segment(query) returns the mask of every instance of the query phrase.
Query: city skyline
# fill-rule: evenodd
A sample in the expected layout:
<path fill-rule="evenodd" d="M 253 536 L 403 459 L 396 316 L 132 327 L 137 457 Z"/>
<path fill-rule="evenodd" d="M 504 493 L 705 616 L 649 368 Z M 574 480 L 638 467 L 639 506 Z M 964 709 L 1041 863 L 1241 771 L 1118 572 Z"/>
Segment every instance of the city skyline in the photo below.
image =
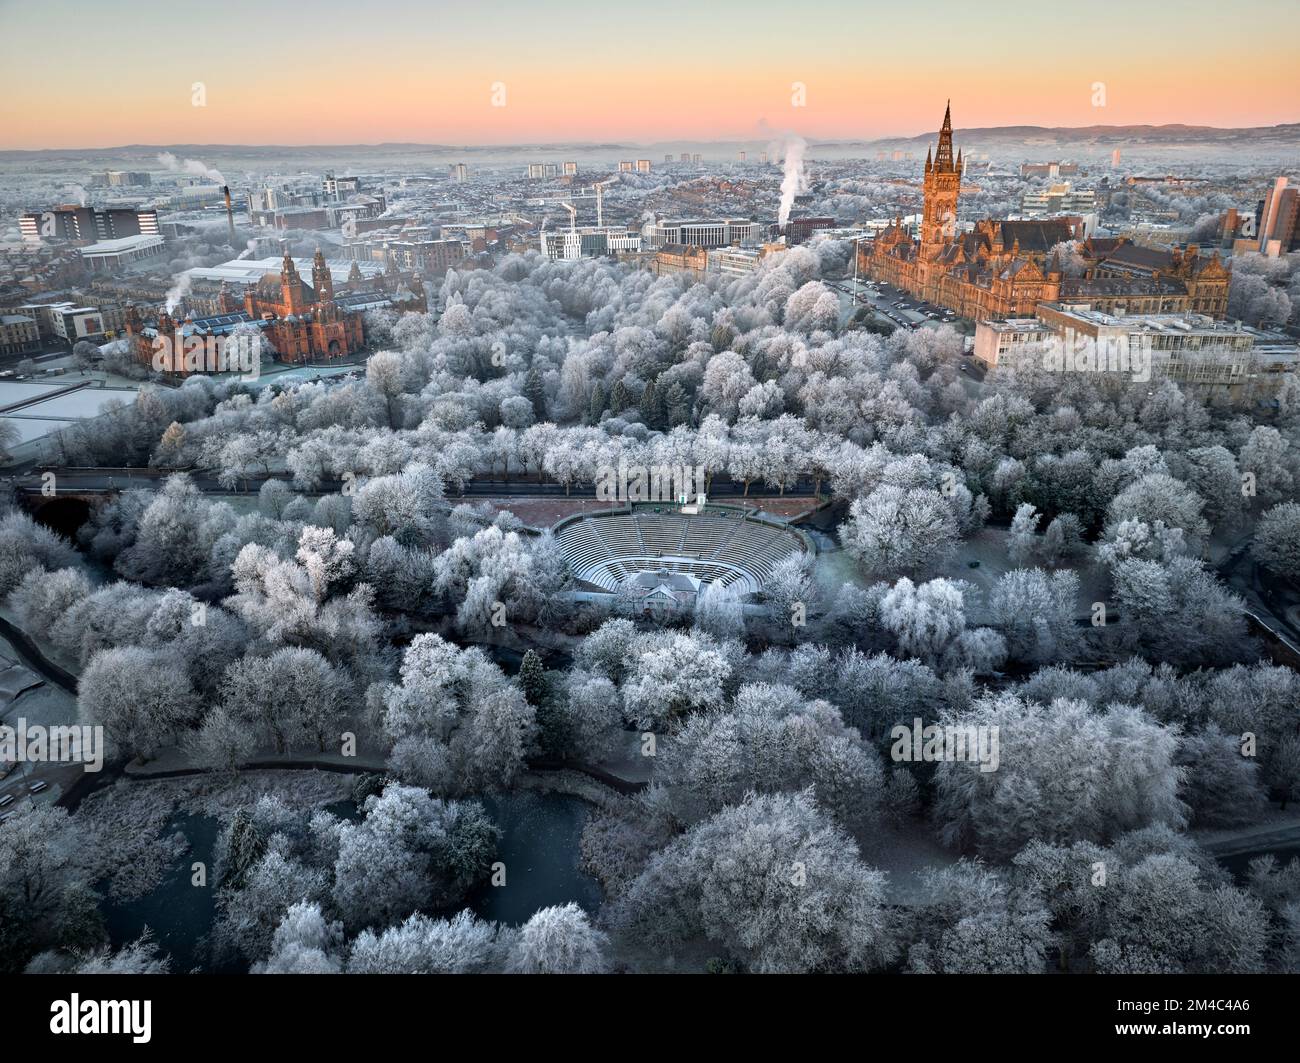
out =
<path fill-rule="evenodd" d="M 771 3 L 701 10 L 673 1 L 657 6 L 654 24 L 599 4 L 568 4 L 563 17 L 506 0 L 497 31 L 484 33 L 472 11 L 429 12 L 403 0 L 368 9 L 363 33 L 340 32 L 337 15 L 357 13 L 331 0 L 316 6 L 320 19 L 237 0 L 219 26 L 175 25 L 175 9 L 156 0 L 141 0 L 83 13 L 58 0 L 36 9 L 1 4 L 0 150 L 93 149 L 138 144 L 330 145 L 408 142 L 489 147 L 524 144 L 755 140 L 792 131 L 812 140 L 843 140 L 917 136 L 930 128 L 937 99 L 961 96 L 960 128 L 1008 126 L 1192 125 L 1251 128 L 1300 121 L 1287 43 L 1300 27 L 1300 13 L 1278 13 L 1261 0 L 1246 0 L 1233 14 L 1244 25 L 1269 25 L 1276 29 L 1207 68 L 1198 58 L 1222 46 L 1216 8 L 1204 0 L 1186 6 L 1172 25 L 1163 12 L 1135 11 L 1108 0 L 1045 34 L 1044 13 L 937 0 L 895 11 L 862 10 L 835 0 L 814 0 L 794 12 Z M 74 17 L 81 32 L 59 35 L 60 63 L 52 77 L 48 53 L 31 44 Z M 18 107 L 22 85 L 42 84 L 42 107 Z M 1094 28 L 1104 24 L 1124 27 L 1102 39 Z M 137 62 L 104 59 L 139 51 Z M 1154 52 L 1147 42 L 1158 33 L 1165 46 Z"/>

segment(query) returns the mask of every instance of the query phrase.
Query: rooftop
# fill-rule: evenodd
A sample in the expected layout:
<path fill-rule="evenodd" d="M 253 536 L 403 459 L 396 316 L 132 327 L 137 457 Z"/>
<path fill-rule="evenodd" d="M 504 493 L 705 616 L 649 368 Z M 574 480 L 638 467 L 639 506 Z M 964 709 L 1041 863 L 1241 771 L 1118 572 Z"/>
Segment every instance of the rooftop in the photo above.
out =
<path fill-rule="evenodd" d="M 233 285 L 256 284 L 267 274 L 279 274 L 283 260 L 280 256 L 258 259 L 236 259 L 211 267 L 196 267 L 185 272 L 193 280 L 225 281 Z M 326 264 L 335 283 L 345 283 L 354 263 L 350 260 L 328 259 Z M 383 274 L 383 265 L 358 260 L 356 264 L 363 277 L 373 277 Z M 301 276 L 310 277 L 314 261 L 309 257 L 295 257 L 292 261 Z"/>
<path fill-rule="evenodd" d="M 102 241 L 80 248 L 81 257 L 89 257 L 118 254 L 128 251 L 163 247 L 165 243 L 163 236 L 142 234 Z"/>
<path fill-rule="evenodd" d="M 1237 322 L 1216 320 L 1208 316 L 1194 313 L 1150 313 L 1112 314 L 1087 307 L 1071 306 L 1054 303 L 1043 303 L 1042 307 L 1061 315 L 1089 325 L 1105 327 L 1128 327 L 1132 329 L 1165 334 L 1194 334 L 1235 335 L 1247 334 L 1262 338 L 1269 334 Z"/>

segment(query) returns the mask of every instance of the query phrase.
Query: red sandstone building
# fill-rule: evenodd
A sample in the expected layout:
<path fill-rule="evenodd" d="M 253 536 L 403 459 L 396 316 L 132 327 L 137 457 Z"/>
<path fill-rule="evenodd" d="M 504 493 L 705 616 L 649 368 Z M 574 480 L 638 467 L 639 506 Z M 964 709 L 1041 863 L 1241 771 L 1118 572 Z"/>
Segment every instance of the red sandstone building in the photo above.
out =
<path fill-rule="evenodd" d="M 381 277 L 364 280 L 355 262 L 342 291 L 337 294 L 330 269 L 319 248 L 313 259 L 312 284 L 305 283 L 291 257 L 286 252 L 279 273 L 269 272 L 245 287 L 242 303 L 223 281 L 209 316 L 174 318 L 166 311 L 159 312 L 153 324 L 146 324 L 134 306 L 129 308 L 125 322 L 126 335 L 136 362 L 153 367 L 156 337 L 226 335 L 245 325 L 257 324 L 265 347 L 281 361 L 299 363 L 323 361 L 347 357 L 365 349 L 364 310 L 388 307 L 401 311 L 424 311 L 423 283 L 418 273 L 410 275 L 411 287 L 394 265 Z M 177 367 L 170 371 L 182 376 L 187 370 Z"/>
<path fill-rule="evenodd" d="M 972 232 L 957 232 L 957 209 L 963 169 L 960 150 L 954 158 L 950 109 L 946 110 L 936 151 L 927 153 L 923 186 L 924 204 L 918 240 L 898 221 L 883 230 L 869 247 L 859 246 L 859 269 L 867 275 L 974 320 L 1032 316 L 1039 301 L 1083 305 L 1105 312 L 1161 313 L 1191 311 L 1222 319 L 1226 312 L 1230 274 L 1215 252 L 1206 260 L 1194 244 L 1183 251 L 1158 251 L 1139 247 L 1124 239 L 1079 241 L 1076 245 L 1087 266 L 1082 277 L 1066 277 L 1054 249 L 1058 243 L 1079 239 L 1080 229 L 1069 219 L 1019 221 L 987 219 L 977 222 Z"/>
<path fill-rule="evenodd" d="M 343 357 L 362 349 L 364 342 L 362 315 L 343 311 L 335 301 L 332 276 L 321 251 L 317 249 L 314 257 L 311 286 L 302 280 L 290 256 L 286 252 L 278 279 L 272 274 L 265 275 L 261 281 L 244 291 L 243 310 L 252 320 L 268 320 L 264 335 L 282 361 L 302 362 Z"/>

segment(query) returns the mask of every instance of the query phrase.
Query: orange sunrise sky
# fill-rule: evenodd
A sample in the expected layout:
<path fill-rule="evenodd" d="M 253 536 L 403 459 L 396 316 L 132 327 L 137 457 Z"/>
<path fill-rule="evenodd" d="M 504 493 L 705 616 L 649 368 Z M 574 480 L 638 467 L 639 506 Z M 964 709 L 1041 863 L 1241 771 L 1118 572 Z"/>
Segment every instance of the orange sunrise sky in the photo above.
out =
<path fill-rule="evenodd" d="M 798 3 L 568 2 L 279 4 L 241 0 L 211 6 L 139 0 L 97 5 L 0 1 L 0 149 L 25 149 L 157 144 L 331 144 L 400 141 L 459 144 L 745 139 L 784 129 L 819 139 L 912 135 L 933 130 L 949 95 L 957 128 L 1003 125 L 1188 124 L 1251 126 L 1300 121 L 1300 81 L 1294 49 L 1300 36 L 1300 4 L 1244 0 L 1228 8 L 1205 0 L 1142 9 L 1112 0 L 1076 5 L 972 4 L 933 0 L 888 4 L 810 0 Z M 806 85 L 806 107 L 791 104 L 793 83 Z M 493 106 L 494 82 L 504 86 L 505 106 Z M 1094 106 L 1094 83 L 1105 85 L 1105 106 Z M 206 105 L 193 106 L 195 82 L 202 82 Z"/>

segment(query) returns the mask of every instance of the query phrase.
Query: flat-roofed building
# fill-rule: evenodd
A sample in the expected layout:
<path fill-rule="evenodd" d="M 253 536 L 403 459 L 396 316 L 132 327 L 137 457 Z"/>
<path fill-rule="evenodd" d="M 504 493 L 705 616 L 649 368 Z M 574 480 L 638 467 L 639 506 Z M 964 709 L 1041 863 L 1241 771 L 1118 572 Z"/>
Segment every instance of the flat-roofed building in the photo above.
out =
<path fill-rule="evenodd" d="M 79 243 L 114 240 L 137 235 L 161 235 L 157 210 L 115 207 L 97 208 L 74 205 L 60 205 L 41 211 L 29 211 L 20 216 L 19 223 L 20 234 L 24 241 L 36 243 L 52 240 L 63 240 Z"/>
<path fill-rule="evenodd" d="M 727 247 L 708 250 L 706 272 L 725 275 L 738 276 L 753 272 L 758 266 L 764 255 L 764 250 L 755 248 L 739 248 Z"/>
<path fill-rule="evenodd" d="M 641 234 L 623 227 L 577 227 L 577 228 L 543 231 L 539 234 L 539 243 L 542 253 L 553 259 L 570 260 L 586 257 L 601 257 L 618 253 L 640 251 L 642 246 Z"/>
<path fill-rule="evenodd" d="M 2 314 L 0 318 L 0 354 L 5 355 L 33 353 L 40 349 L 40 337 L 35 318 L 21 314 Z"/>
<path fill-rule="evenodd" d="M 1136 381 L 1167 379 L 1211 397 L 1218 396 L 1233 402 L 1251 401 L 1276 391 L 1286 374 L 1300 366 L 1300 347 L 1283 335 L 1194 313 L 1115 314 L 1085 306 L 1039 303 L 1034 317 L 978 322 L 973 355 L 989 367 L 1019 364 L 1062 372 L 1121 373 Z"/>
<path fill-rule="evenodd" d="M 1025 356 L 1039 353 L 1042 347 L 1054 334 L 1050 328 L 1036 318 L 1025 318 L 1021 317 L 992 321 L 982 321 L 977 324 L 973 351 L 974 357 L 990 369 L 1014 363 Z"/>
<path fill-rule="evenodd" d="M 90 273 L 110 273 L 122 271 L 140 264 L 153 262 L 165 255 L 165 239 L 160 235 L 137 235 L 98 242 L 80 249 L 80 255 Z"/>
<path fill-rule="evenodd" d="M 93 174 L 90 181 L 91 187 L 148 187 L 151 183 L 151 175 L 147 172 L 123 171 L 107 171 L 102 173 Z"/>
<path fill-rule="evenodd" d="M 17 309 L 22 315 L 34 318 L 41 339 L 59 341 L 70 344 L 83 340 L 99 342 L 124 327 L 125 309 L 115 306 L 102 307 L 76 304 L 68 301 L 61 302 L 27 304 Z"/>
<path fill-rule="evenodd" d="M 1026 218 L 1046 217 L 1053 215 L 1075 215 L 1093 213 L 1096 209 L 1096 193 L 1090 189 L 1074 189 L 1068 181 L 1050 185 L 1046 188 L 1028 190 L 1023 194 L 1021 202 L 1021 215 Z"/>
<path fill-rule="evenodd" d="M 648 226 L 648 244 L 656 248 L 672 245 L 686 245 L 705 248 L 713 248 L 760 242 L 767 236 L 767 228 L 764 224 L 748 219 L 661 219 Z"/>

